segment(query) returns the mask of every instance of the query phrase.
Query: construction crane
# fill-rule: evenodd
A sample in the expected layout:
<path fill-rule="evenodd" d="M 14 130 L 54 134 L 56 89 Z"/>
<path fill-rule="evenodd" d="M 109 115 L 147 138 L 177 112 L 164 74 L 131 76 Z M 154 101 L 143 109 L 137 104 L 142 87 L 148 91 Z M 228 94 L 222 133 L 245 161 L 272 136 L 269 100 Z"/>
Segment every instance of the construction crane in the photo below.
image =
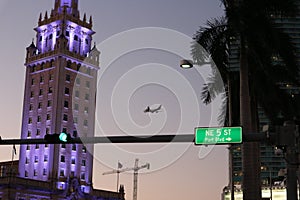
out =
<path fill-rule="evenodd" d="M 103 175 L 105 175 L 117 173 L 118 177 L 120 173 L 128 171 L 132 171 L 134 172 L 133 181 L 133 200 L 137 200 L 137 192 L 138 176 L 138 171 L 141 169 L 145 168 L 150 169 L 150 165 L 149 163 L 143 164 L 145 165 L 138 166 L 139 159 L 135 159 L 135 163 L 134 167 L 130 168 L 119 169 L 119 167 L 116 171 L 115 169 L 111 171 L 107 172 L 104 172 Z M 118 184 L 117 182 L 117 186 L 118 188 Z M 116 180 L 119 180 L 119 176 L 118 179 Z"/>

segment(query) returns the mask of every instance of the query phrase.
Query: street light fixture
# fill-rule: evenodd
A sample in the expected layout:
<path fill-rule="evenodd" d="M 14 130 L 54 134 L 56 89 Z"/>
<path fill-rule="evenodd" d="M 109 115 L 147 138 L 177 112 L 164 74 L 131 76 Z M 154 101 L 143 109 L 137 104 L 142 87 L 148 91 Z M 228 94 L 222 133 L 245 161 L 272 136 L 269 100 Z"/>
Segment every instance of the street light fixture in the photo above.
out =
<path fill-rule="evenodd" d="M 180 67 L 186 69 L 194 67 L 193 66 L 193 61 L 192 60 L 188 60 L 184 59 L 185 60 L 181 60 L 180 63 Z"/>

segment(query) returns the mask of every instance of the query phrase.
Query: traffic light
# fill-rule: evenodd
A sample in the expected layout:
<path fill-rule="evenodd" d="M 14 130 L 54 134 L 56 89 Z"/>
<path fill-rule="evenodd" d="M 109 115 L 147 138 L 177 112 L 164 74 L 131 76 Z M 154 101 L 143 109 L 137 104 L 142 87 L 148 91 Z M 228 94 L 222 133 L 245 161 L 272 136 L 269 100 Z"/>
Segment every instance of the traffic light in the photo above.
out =
<path fill-rule="evenodd" d="M 274 134 L 272 138 L 271 136 L 272 141 L 272 145 L 273 144 L 278 148 L 284 150 L 289 146 L 293 146 L 297 145 L 297 142 L 299 138 L 299 134 L 298 125 L 297 125 L 292 121 L 286 121 L 283 126 L 277 126 L 275 132 L 275 136 Z"/>
<path fill-rule="evenodd" d="M 59 134 L 46 134 L 44 137 L 44 138 L 47 142 L 52 144 L 63 143 L 70 143 L 72 139 L 70 135 L 71 134 L 68 134 L 63 132 Z"/>

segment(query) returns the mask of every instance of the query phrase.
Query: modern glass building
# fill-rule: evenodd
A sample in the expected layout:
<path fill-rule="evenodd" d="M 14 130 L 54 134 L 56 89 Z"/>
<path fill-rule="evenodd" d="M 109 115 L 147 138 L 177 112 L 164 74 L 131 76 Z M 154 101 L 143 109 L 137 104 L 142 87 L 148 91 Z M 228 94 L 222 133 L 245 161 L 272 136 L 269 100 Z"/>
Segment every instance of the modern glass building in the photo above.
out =
<path fill-rule="evenodd" d="M 281 179 L 283 178 L 278 176 L 279 171 L 286 168 L 286 163 L 282 156 L 275 155 L 273 146 L 261 144 L 260 154 L 261 168 L 261 182 L 263 187 L 269 186 L 272 182 L 273 185 L 275 181 L 283 180 Z M 298 64 L 300 67 L 300 13 L 295 16 L 290 18 L 279 18 L 274 15 L 274 20 L 279 28 L 283 29 L 291 37 L 292 41 L 296 48 L 296 55 L 298 59 Z M 242 168 L 241 145 L 233 145 L 229 147 L 230 151 L 229 162 L 229 171 L 230 177 L 229 186 L 233 185 L 232 184 L 232 180 L 237 190 L 238 189 L 242 188 L 242 176 L 243 178 Z M 232 43 L 230 51 L 229 67 L 232 72 L 239 72 L 239 52 L 237 43 Z M 300 88 L 289 83 L 277 83 L 282 87 L 280 88 L 287 91 L 295 101 L 299 101 Z M 260 124 L 260 131 L 263 125 L 271 124 L 269 120 L 264 113 L 263 108 L 258 108 L 257 112 Z M 274 55 L 274 62 L 280 62 L 280 58 Z M 280 193 L 282 192 L 280 189 Z"/>

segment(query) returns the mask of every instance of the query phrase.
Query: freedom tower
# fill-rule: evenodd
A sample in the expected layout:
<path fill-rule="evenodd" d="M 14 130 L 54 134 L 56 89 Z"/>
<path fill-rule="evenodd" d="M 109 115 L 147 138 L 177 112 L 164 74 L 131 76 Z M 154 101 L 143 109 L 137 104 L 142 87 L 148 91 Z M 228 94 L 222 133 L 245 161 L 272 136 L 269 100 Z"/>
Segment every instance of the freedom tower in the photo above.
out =
<path fill-rule="evenodd" d="M 21 139 L 42 138 L 47 134 L 51 134 L 63 132 L 68 133 L 73 137 L 94 137 L 97 73 L 99 69 L 99 61 L 100 53 L 92 42 L 92 36 L 96 33 L 92 30 L 93 22 L 92 17 L 87 18 L 85 13 L 81 19 L 78 7 L 78 0 L 55 0 L 54 8 L 50 13 L 40 14 L 38 21 L 38 26 L 34 29 L 36 33 L 36 38 L 26 49 L 26 58 L 25 63 L 26 71 L 22 121 Z M 124 199 L 124 189 L 121 185 L 119 192 L 113 192 L 94 189 L 92 181 L 93 161 L 93 144 L 36 144 L 32 145 L 21 145 L 18 166 L 18 172 L 15 176 L 0 177 L 0 199 L 90 199 L 113 200 Z"/>

